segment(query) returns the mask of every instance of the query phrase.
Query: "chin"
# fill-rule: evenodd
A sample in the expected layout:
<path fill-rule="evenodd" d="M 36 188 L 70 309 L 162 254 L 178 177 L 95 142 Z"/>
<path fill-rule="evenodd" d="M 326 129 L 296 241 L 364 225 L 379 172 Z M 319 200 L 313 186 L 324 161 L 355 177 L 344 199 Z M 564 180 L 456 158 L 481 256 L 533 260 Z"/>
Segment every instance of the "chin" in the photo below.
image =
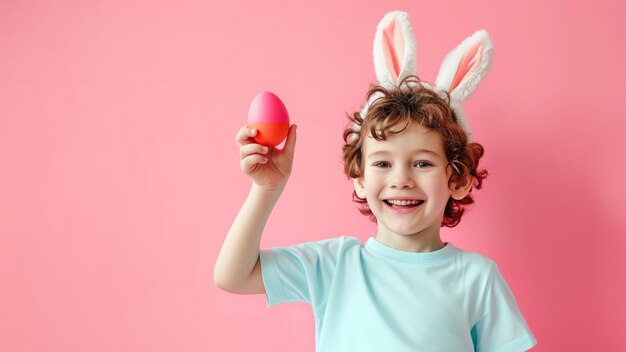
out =
<path fill-rule="evenodd" d="M 431 225 L 416 225 L 403 227 L 399 228 L 397 227 L 393 228 L 393 227 L 389 228 L 390 231 L 398 235 L 403 236 L 419 236 L 423 234 L 431 231 L 433 227 L 432 223 Z"/>
<path fill-rule="evenodd" d="M 425 229 L 390 229 L 391 231 L 392 232 L 397 235 L 406 237 L 411 236 L 416 236 L 422 233 Z"/>

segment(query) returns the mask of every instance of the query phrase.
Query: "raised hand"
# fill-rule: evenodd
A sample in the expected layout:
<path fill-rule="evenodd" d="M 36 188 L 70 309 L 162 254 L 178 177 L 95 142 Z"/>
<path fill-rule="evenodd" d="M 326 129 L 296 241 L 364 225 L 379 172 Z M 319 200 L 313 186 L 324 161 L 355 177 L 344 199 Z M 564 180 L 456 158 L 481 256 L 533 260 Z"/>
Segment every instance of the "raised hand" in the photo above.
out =
<path fill-rule="evenodd" d="M 269 148 L 256 143 L 253 138 L 259 131 L 243 126 L 238 132 L 235 139 L 240 148 L 240 156 L 241 160 L 240 165 L 242 171 L 251 178 L 255 184 L 268 191 L 282 191 L 291 173 L 294 155 L 296 140 L 296 125 L 291 125 L 289 129 L 288 135 L 283 149 Z"/>

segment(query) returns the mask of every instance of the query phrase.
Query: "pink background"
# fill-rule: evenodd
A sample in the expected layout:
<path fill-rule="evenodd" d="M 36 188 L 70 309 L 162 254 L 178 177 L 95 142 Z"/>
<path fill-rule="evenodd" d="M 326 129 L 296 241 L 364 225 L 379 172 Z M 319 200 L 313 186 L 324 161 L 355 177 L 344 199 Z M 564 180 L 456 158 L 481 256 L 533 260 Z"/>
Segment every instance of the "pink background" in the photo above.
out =
<path fill-rule="evenodd" d="M 314 324 L 310 307 L 299 303 L 266 308 L 264 295 L 240 296 L 225 293 L 213 286 L 212 271 L 219 248 L 251 184 L 241 172 L 234 134 L 245 123 L 249 102 L 261 90 L 270 90 L 282 97 L 299 132 L 293 175 L 267 226 L 262 248 L 342 235 L 356 236 L 364 241 L 375 234 L 375 226 L 359 214 L 350 200 L 351 185 L 341 172 L 340 151 L 345 114 L 360 108 L 368 85 L 374 81 L 371 47 L 376 24 L 388 10 L 403 9 L 410 13 L 418 44 L 418 73 L 432 82 L 446 53 L 478 28 L 488 29 L 496 45 L 493 68 L 466 106 L 476 140 L 487 149 L 481 164 L 490 171 L 475 205 L 456 229 L 442 229 L 443 239 L 497 261 L 539 343 L 534 351 L 625 351 L 626 295 L 624 154 L 626 142 L 623 108 L 626 52 L 624 6 L 618 1 L 526 1 L 522 2 L 482 1 L 379 1 L 267 2 L 225 1 L 0 1 L 0 351 L 314 351 Z"/>

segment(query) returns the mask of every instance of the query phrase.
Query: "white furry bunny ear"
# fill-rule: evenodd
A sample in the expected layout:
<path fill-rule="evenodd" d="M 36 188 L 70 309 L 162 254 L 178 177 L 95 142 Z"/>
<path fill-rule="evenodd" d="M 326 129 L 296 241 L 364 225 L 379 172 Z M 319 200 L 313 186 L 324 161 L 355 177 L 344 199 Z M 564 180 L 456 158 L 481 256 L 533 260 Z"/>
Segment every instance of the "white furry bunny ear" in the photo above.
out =
<path fill-rule="evenodd" d="M 381 85 L 387 88 L 391 88 L 407 76 L 416 74 L 416 46 L 413 32 L 408 14 L 401 11 L 394 11 L 386 14 L 378 24 L 374 40 L 373 51 L 375 71 L 377 78 Z"/>
<path fill-rule="evenodd" d="M 484 30 L 478 30 L 474 34 L 463 41 L 445 57 L 438 75 L 435 82 L 436 87 L 442 90 L 449 92 L 452 100 L 457 102 L 461 102 L 465 100 L 471 95 L 487 72 L 490 66 L 493 50 L 493 45 L 489 34 Z"/>
<path fill-rule="evenodd" d="M 471 95 L 487 72 L 491 61 L 493 46 L 491 39 L 485 30 L 479 30 L 465 40 L 448 54 L 443 62 L 434 87 L 427 84 L 422 85 L 441 95 L 446 90 L 450 95 L 450 106 L 456 116 L 457 123 L 466 132 L 469 144 L 473 141 L 470 125 L 461 103 Z M 407 76 L 416 75 L 416 45 L 412 28 L 408 14 L 402 11 L 394 11 L 386 14 L 378 24 L 374 40 L 373 51 L 375 71 L 380 85 L 387 89 L 394 89 Z M 361 116 L 365 119 L 369 106 L 380 96 L 379 92 L 370 97 L 361 111 Z M 359 131 L 359 126 L 355 121 L 354 130 Z M 359 138 L 355 133 L 352 138 Z"/>

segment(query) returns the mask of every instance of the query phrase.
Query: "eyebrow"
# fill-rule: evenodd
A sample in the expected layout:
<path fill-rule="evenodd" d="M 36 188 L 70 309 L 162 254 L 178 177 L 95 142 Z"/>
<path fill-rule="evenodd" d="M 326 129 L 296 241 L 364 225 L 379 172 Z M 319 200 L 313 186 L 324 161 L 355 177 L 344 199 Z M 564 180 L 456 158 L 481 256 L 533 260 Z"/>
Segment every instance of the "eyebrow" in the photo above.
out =
<path fill-rule="evenodd" d="M 416 149 L 409 152 L 412 154 L 418 154 L 423 153 L 432 154 L 438 157 L 440 156 L 439 154 L 431 150 L 425 149 Z M 386 150 L 381 150 L 368 154 L 366 158 L 369 158 L 373 156 L 380 155 L 385 155 L 390 154 L 392 153 Z"/>

